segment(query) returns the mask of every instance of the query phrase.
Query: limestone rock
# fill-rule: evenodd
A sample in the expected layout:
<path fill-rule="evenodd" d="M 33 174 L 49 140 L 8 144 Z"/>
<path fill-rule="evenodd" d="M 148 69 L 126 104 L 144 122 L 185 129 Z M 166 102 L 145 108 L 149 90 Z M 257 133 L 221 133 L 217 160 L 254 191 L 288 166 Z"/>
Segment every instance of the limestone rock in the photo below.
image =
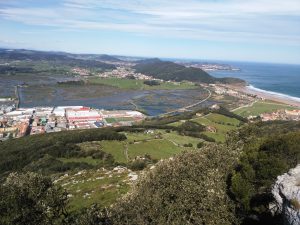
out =
<path fill-rule="evenodd" d="M 300 225 L 300 163 L 295 168 L 290 170 L 289 172 L 277 177 L 277 180 L 272 189 L 272 193 L 276 201 L 276 206 L 277 212 L 282 213 L 284 218 L 284 224 L 289 225 Z"/>

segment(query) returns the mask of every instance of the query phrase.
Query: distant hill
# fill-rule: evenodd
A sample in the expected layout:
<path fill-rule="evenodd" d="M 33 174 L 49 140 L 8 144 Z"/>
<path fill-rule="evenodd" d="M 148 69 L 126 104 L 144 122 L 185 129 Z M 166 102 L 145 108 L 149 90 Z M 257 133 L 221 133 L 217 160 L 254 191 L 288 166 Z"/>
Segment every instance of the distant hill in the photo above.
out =
<path fill-rule="evenodd" d="M 137 61 L 137 65 L 133 67 L 136 71 L 136 72 L 151 76 L 158 79 L 167 80 L 181 81 L 185 80 L 194 82 L 213 83 L 218 83 L 216 82 L 225 83 L 244 83 L 244 81 L 239 79 L 233 78 L 216 78 L 210 75 L 206 72 L 201 69 L 197 68 L 187 67 L 168 61 L 162 61 L 156 58 L 152 58 L 154 59 L 149 59 Z"/>
<path fill-rule="evenodd" d="M 86 68 L 93 67 L 106 70 L 107 69 L 113 69 L 117 68 L 113 65 L 97 61 L 98 60 L 91 59 L 75 58 L 76 54 L 63 53 L 57 52 L 50 52 L 38 51 L 19 49 L 21 50 L 1 50 L 0 53 L 0 59 L 9 60 L 26 60 L 39 61 L 43 60 L 45 61 L 49 61 L 56 64 L 61 65 L 75 66 L 82 67 Z"/>
<path fill-rule="evenodd" d="M 153 63 L 163 62 L 158 58 L 152 58 L 148 59 L 144 59 L 136 61 L 135 62 L 135 63 L 140 64 L 145 64 L 143 65 Z"/>
<path fill-rule="evenodd" d="M 98 55 L 94 58 L 96 59 L 105 61 L 116 62 L 122 62 L 122 60 L 116 57 L 104 54 L 102 55 Z"/>

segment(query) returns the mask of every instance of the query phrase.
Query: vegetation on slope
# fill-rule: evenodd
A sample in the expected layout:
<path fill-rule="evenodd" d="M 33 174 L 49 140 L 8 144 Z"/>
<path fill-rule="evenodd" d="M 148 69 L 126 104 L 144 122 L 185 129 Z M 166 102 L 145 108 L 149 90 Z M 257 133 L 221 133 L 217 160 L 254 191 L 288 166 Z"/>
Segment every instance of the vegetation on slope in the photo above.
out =
<path fill-rule="evenodd" d="M 66 157 L 64 158 L 90 156 L 100 158 L 102 159 L 103 163 L 111 164 L 111 158 L 109 154 L 102 153 L 98 151 L 81 152 L 79 147 L 75 144 L 89 141 L 112 140 L 118 140 L 120 141 L 126 139 L 126 136 L 108 129 L 93 129 L 89 130 L 81 130 L 55 133 L 43 135 L 30 136 L 13 140 L 9 140 L 0 144 L 0 175 L 4 175 L 11 171 L 19 171 L 26 167 L 28 170 L 44 172 L 62 172 L 74 168 L 90 168 L 86 163 L 63 163 L 56 158 Z"/>
<path fill-rule="evenodd" d="M 280 103 L 264 101 L 259 101 L 257 102 L 256 102 L 252 105 L 248 107 L 245 107 L 239 108 L 236 110 L 234 110 L 234 113 L 244 117 L 253 116 L 258 116 L 263 113 L 269 113 L 273 112 L 277 110 L 286 109 L 290 110 L 294 109 L 298 109 L 297 108 Z"/>
<path fill-rule="evenodd" d="M 59 186 L 53 184 L 51 179 L 34 173 L 29 173 L 21 174 L 13 173 L 8 176 L 5 182 L 0 184 L 0 224 L 5 225 L 35 225 L 40 224 L 47 225 L 62 224 L 67 215 L 66 207 L 67 205 L 67 193 Z"/>
<path fill-rule="evenodd" d="M 14 50 L 12 51 L 0 51 L 0 59 L 8 61 L 15 60 L 29 60 L 42 62 L 43 61 L 47 61 L 52 63 L 56 65 L 71 66 L 76 66 L 86 68 L 96 68 L 105 70 L 109 69 L 113 69 L 117 68 L 115 66 L 111 64 L 107 64 L 99 61 L 93 60 L 87 60 L 75 58 L 70 54 L 63 53 L 47 52 L 38 51 L 24 50 Z"/>
<path fill-rule="evenodd" d="M 280 215 L 273 217 L 269 209 L 269 205 L 274 200 L 271 193 L 271 189 L 277 177 L 297 165 L 300 161 L 300 123 L 292 122 L 275 122 L 270 123 L 259 123 L 256 125 L 251 125 L 240 130 L 236 138 L 232 134 L 233 141 L 237 141 L 242 145 L 244 142 L 243 153 L 239 162 L 235 168 L 230 179 L 230 190 L 237 204 L 237 208 L 238 216 L 244 220 L 244 224 L 281 224 Z M 250 218 L 258 218 L 256 221 Z"/>
<path fill-rule="evenodd" d="M 233 78 L 216 78 L 210 75 L 206 72 L 199 68 L 187 67 L 172 62 L 166 61 L 161 61 L 158 59 L 147 60 L 141 61 L 133 68 L 137 71 L 135 72 L 141 73 L 160 79 L 167 81 L 170 80 L 177 81 L 181 81 L 185 80 L 194 82 L 213 83 L 219 82 L 222 83 L 245 83 L 242 80 Z"/>
<path fill-rule="evenodd" d="M 299 147 L 300 133 L 300 123 L 278 121 L 273 122 L 250 124 L 230 134 L 225 144 L 213 144 L 199 145 L 200 149 L 187 151 L 177 155 L 172 158 L 158 163 L 153 170 L 149 170 L 130 193 L 109 208 L 104 208 L 93 206 L 82 211 L 72 211 L 64 213 L 61 207 L 66 208 L 65 198 L 61 191 L 51 193 L 53 199 L 62 199 L 61 204 L 57 206 L 56 217 L 47 217 L 52 211 L 35 210 L 41 200 L 47 202 L 44 198 L 53 189 L 51 185 L 33 192 L 34 198 L 30 198 L 30 194 L 26 190 L 43 187 L 44 179 L 48 182 L 48 178 L 41 177 L 35 182 L 36 177 L 41 176 L 34 174 L 11 174 L 0 187 L 0 194 L 4 196 L 0 201 L 0 207 L 1 219 L 4 218 L 4 224 L 9 224 L 12 220 L 16 225 L 29 218 L 33 218 L 32 223 L 43 220 L 43 224 L 59 224 L 63 220 L 65 224 L 88 224 L 92 225 L 101 224 L 111 225 L 134 224 L 247 224 L 280 224 L 280 217 L 272 217 L 267 206 L 272 200 L 270 193 L 271 186 L 277 176 L 299 163 L 300 151 Z M 61 180 L 66 179 L 66 184 L 58 182 L 65 185 L 75 196 L 78 188 L 88 192 L 94 196 L 92 185 L 100 184 L 97 180 L 101 176 L 102 182 L 109 182 L 109 173 L 98 170 L 97 173 L 91 172 L 92 176 L 83 178 L 85 182 L 79 182 L 79 186 L 74 185 L 76 174 L 72 176 L 64 176 Z M 45 142 L 51 143 L 52 138 L 61 141 L 69 136 L 58 137 L 64 133 L 60 133 L 57 137 L 45 135 Z M 133 132 L 128 141 L 143 140 L 145 134 L 139 133 L 134 136 Z M 142 128 L 119 128 L 114 130 L 122 133 L 120 137 L 125 133 Z M 124 193 L 129 189 L 116 178 L 115 184 L 121 185 L 120 193 Z M 95 199 L 111 202 L 95 193 Z M 189 123 L 185 125 L 191 130 L 195 129 L 194 124 Z M 78 209 L 78 204 L 73 201 L 72 209 Z M 125 179 L 126 174 L 119 173 L 120 179 Z M 82 201 L 82 197 L 76 196 L 77 201 Z M 10 141 L 10 145 L 17 146 L 12 143 L 19 140 Z M 24 209 L 25 214 L 18 213 Z M 61 190 L 58 185 L 55 190 Z M 87 149 L 88 153 L 94 149 Z M 109 199 L 116 199 L 113 195 Z M 22 203 L 17 199 L 24 199 Z M 29 203 L 35 207 L 28 207 Z M 74 133 L 76 138 L 80 137 Z M 220 119 L 219 116 L 213 119 Z M 43 147 L 43 144 L 36 147 Z M 44 218 L 49 219 L 49 223 Z"/>
<path fill-rule="evenodd" d="M 166 80 L 182 81 L 183 80 L 194 81 L 208 83 L 212 83 L 214 82 L 214 78 L 202 70 L 200 69 L 192 68 L 188 68 L 184 66 L 172 62 L 168 62 L 160 61 L 150 62 L 149 64 L 148 60 L 146 63 L 142 63 L 138 64 L 134 67 L 137 73 L 142 73 L 159 79 Z"/>
<path fill-rule="evenodd" d="M 114 207 L 112 215 L 113 224 L 137 224 L 202 224 L 231 224 L 235 221 L 232 203 L 226 194 L 226 175 L 234 161 L 235 156 L 235 152 L 225 148 L 220 148 L 215 146 L 205 148 L 200 151 L 189 151 L 161 163 L 141 180 L 134 190 L 124 200 L 120 202 Z"/>

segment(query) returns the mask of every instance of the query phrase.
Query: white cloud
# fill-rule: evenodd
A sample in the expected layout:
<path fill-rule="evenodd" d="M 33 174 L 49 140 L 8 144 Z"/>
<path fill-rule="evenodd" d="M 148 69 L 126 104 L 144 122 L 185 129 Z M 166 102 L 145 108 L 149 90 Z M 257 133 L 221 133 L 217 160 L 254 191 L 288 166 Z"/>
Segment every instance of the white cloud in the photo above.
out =
<path fill-rule="evenodd" d="M 0 17 L 10 20 L 32 25 L 38 25 L 55 27 L 59 29 L 78 29 L 101 30 L 112 30 L 135 33 L 139 35 L 146 35 L 204 40 L 208 40 L 258 42 L 284 42 L 294 45 L 299 45 L 300 27 L 300 5 L 299 0 L 254 0 L 250 1 L 238 0 L 208 1 L 210 0 L 187 0 L 183 1 L 167 0 L 131 0 L 127 1 L 121 0 L 65 0 L 62 4 L 49 7 L 41 7 L 37 8 L 31 7 L 20 8 L 16 7 L 8 7 L 0 8 Z"/>

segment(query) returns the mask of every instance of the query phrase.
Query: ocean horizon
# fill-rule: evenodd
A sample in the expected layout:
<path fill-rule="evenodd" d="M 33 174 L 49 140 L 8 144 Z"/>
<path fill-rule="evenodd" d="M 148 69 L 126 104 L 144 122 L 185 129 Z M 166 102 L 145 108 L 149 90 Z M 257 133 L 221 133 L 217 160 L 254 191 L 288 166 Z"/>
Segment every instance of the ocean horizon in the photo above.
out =
<path fill-rule="evenodd" d="M 262 63 L 246 62 L 212 61 L 206 61 L 210 63 L 216 62 L 214 63 L 228 64 L 241 70 L 237 71 L 209 71 L 208 73 L 213 76 L 218 77 L 230 77 L 239 78 L 244 80 L 248 83 L 248 87 L 254 90 L 262 92 L 266 92 L 270 94 L 280 96 L 286 98 L 292 99 L 300 102 L 300 65 L 286 64 Z"/>

